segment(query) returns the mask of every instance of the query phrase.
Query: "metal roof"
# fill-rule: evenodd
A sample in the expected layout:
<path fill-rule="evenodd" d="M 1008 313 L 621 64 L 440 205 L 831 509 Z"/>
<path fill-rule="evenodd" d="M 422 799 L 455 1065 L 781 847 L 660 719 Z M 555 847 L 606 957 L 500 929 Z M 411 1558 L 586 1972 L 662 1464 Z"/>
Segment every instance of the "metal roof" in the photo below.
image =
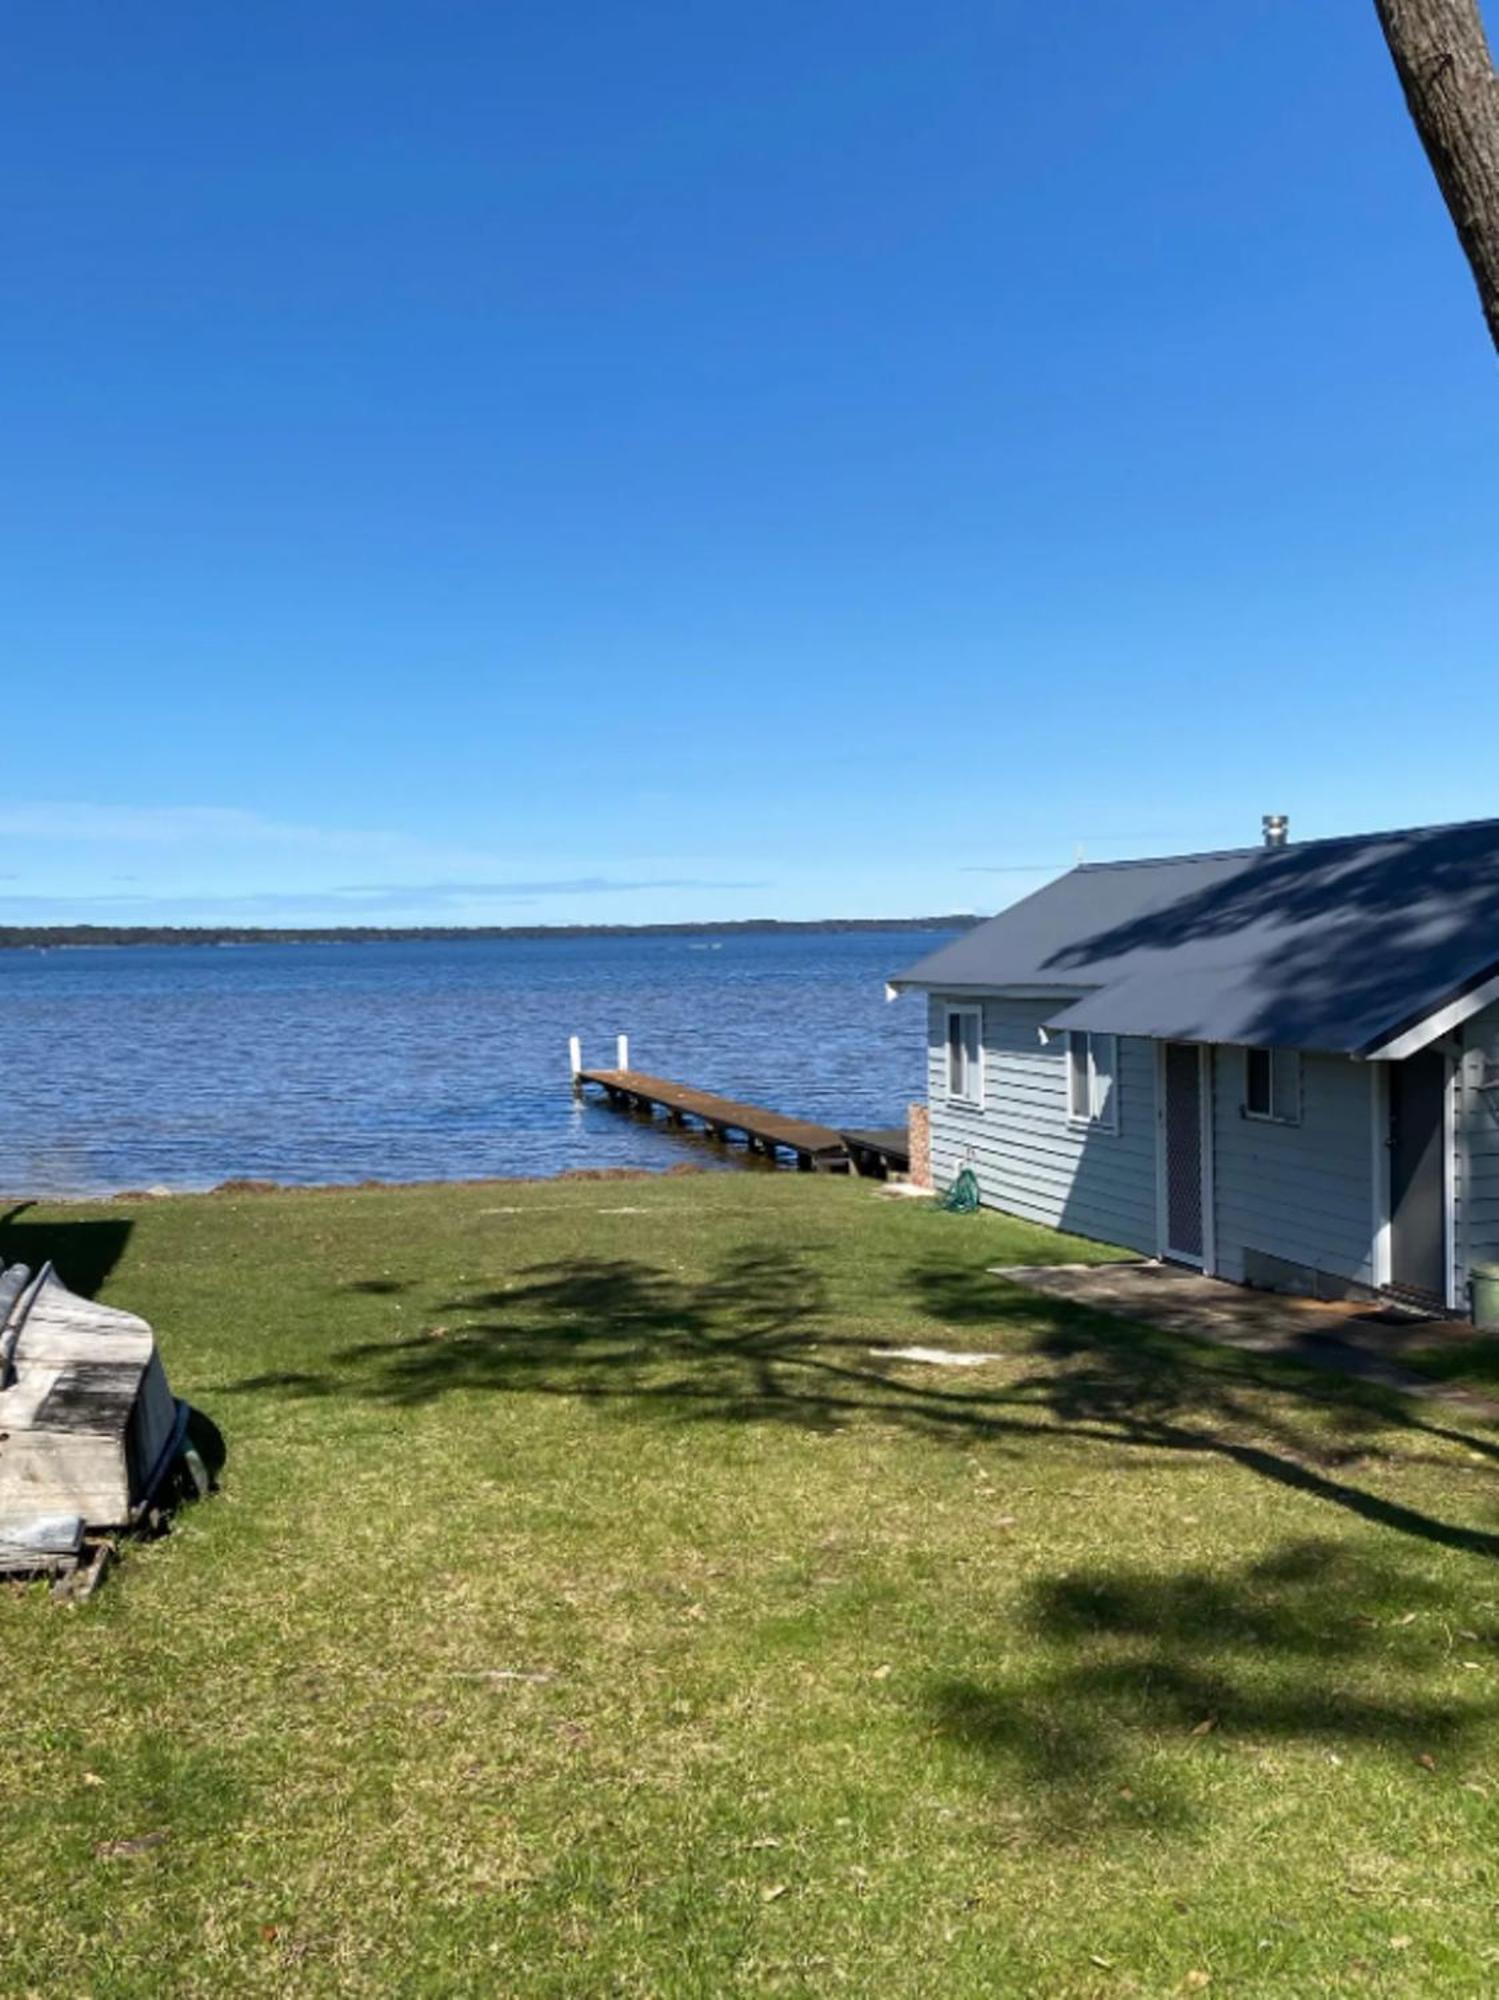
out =
<path fill-rule="evenodd" d="M 1080 866 L 917 964 L 892 984 L 941 991 L 1029 990 L 1057 996 L 1056 1025 L 1177 1040 L 1283 1046 L 1364 1054 L 1481 984 L 1499 968 L 1499 819 L 1216 854 Z"/>

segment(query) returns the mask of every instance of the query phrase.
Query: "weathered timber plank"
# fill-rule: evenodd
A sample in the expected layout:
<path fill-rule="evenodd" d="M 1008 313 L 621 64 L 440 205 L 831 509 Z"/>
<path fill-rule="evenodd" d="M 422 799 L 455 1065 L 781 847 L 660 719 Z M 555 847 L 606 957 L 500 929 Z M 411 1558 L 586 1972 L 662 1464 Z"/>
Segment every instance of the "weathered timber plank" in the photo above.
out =
<path fill-rule="evenodd" d="M 114 1435 L 123 1431 L 134 1405 L 143 1371 L 133 1365 L 118 1366 L 106 1363 L 70 1363 L 57 1373 L 33 1420 L 37 1429 L 61 1433 Z"/>
<path fill-rule="evenodd" d="M 24 1518 L 0 1520 L 0 1573 L 26 1572 L 61 1559 L 75 1558 L 83 1542 L 84 1522 L 77 1513 L 46 1513 Z"/>
<path fill-rule="evenodd" d="M 143 1369 L 155 1348 L 150 1325 L 135 1315 L 74 1296 L 54 1277 L 48 1276 L 32 1302 L 13 1355 L 18 1367 L 24 1358 L 41 1362 L 78 1360 L 100 1355 L 106 1348 L 112 1361 L 134 1360 Z"/>
<path fill-rule="evenodd" d="M 35 1431 L 11 1434 L 0 1448 L 0 1519 L 44 1512 L 76 1512 L 92 1525 L 122 1524 L 129 1519 L 130 1501 L 123 1440 Z"/>

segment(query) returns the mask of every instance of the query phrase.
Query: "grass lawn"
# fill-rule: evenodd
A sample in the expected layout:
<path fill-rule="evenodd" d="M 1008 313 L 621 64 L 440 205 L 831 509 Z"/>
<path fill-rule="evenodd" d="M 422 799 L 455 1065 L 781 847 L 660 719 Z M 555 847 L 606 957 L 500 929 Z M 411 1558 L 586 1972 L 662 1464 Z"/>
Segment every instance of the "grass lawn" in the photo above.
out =
<path fill-rule="evenodd" d="M 34 1588 L 2 1593 L 0 1993 L 76 1995 L 748 1995 L 1480 1994 L 1499 1986 L 1499 1441 L 1469 1422 L 1028 1298 L 984 1274 L 987 1263 L 1104 1254 L 991 1215 L 952 1218 L 809 1177 L 725 1174 L 651 1180 L 192 1199 L 29 1210 L 0 1230 L 0 1257 L 54 1251 L 64 1276 L 154 1320 L 174 1386 L 214 1418 L 228 1443 L 221 1493 L 125 1559 L 90 1606 L 59 1611 Z M 967 1371 L 883 1360 L 870 1349 L 911 1344 L 998 1352 Z"/>
<path fill-rule="evenodd" d="M 1427 1344 L 1403 1347 L 1400 1357 L 1403 1365 L 1451 1385 L 1462 1387 L 1492 1401 L 1499 1392 L 1499 1336 L 1470 1331 L 1469 1337 L 1455 1343 L 1438 1335 Z"/>

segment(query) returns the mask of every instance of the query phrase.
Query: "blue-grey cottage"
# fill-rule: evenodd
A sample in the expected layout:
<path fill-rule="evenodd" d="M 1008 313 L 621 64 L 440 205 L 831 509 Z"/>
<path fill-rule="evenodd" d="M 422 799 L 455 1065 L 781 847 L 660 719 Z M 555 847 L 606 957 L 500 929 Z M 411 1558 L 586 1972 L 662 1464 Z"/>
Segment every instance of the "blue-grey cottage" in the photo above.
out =
<path fill-rule="evenodd" d="M 1082 865 L 926 958 L 891 985 L 928 994 L 930 1139 L 934 1180 L 940 1189 L 970 1166 L 986 1204 L 1022 1217 L 1201 1268 L 1228 1279 L 1328 1297 L 1390 1291 L 1449 1310 L 1462 1306 L 1473 1266 L 1499 1257 L 1499 820 L 1290 844 L 1283 817 L 1269 816 L 1263 845 L 1231 852 Z"/>

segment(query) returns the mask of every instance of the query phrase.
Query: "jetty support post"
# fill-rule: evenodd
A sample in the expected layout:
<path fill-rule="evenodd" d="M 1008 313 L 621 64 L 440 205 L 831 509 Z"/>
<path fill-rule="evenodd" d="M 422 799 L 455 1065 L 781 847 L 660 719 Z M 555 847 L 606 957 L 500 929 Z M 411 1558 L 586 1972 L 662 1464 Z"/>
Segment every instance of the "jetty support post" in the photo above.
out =
<path fill-rule="evenodd" d="M 616 1068 L 621 1071 L 627 1071 L 629 1067 L 629 1043 L 628 1036 L 624 1034 L 619 1034 L 616 1039 Z"/>
<path fill-rule="evenodd" d="M 582 1066 L 581 1039 L 577 1034 L 569 1038 L 569 1058 L 573 1095 L 581 1097 L 582 1093 L 581 1075 Z"/>

